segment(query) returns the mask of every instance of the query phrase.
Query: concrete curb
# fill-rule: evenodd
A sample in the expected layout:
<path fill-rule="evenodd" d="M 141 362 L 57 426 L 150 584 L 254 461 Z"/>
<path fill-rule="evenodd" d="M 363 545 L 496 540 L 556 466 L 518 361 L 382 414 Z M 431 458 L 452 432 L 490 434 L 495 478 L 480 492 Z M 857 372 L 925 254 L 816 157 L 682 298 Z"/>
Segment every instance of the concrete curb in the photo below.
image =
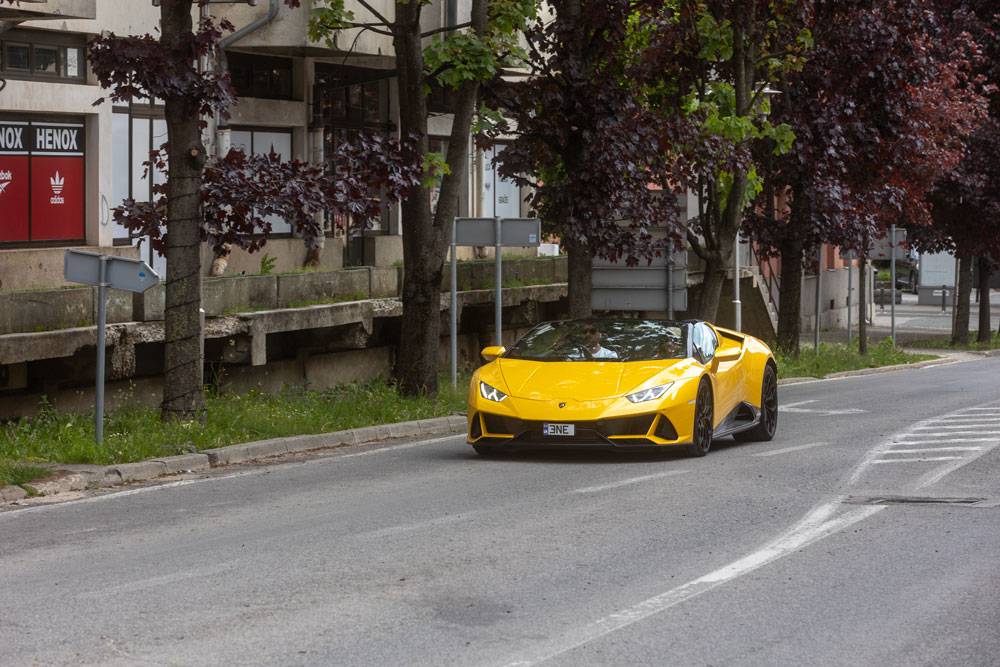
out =
<path fill-rule="evenodd" d="M 801 383 L 885 373 L 908 369 L 916 369 L 928 366 L 955 361 L 970 361 L 963 356 L 969 353 L 965 351 L 951 353 L 939 350 L 917 350 L 913 353 L 926 354 L 938 354 L 936 358 L 924 361 L 861 369 L 831 373 L 822 378 L 808 377 L 783 378 L 778 380 L 778 385 L 792 385 Z M 1000 349 L 979 353 L 985 356 L 1000 356 Z"/>
<path fill-rule="evenodd" d="M 146 461 L 108 466 L 52 466 L 54 471 L 65 473 L 58 477 L 25 485 L 0 487 L 0 502 L 17 502 L 28 496 L 27 487 L 33 495 L 49 496 L 72 491 L 115 486 L 135 482 L 149 481 L 159 477 L 187 472 L 199 472 L 212 468 L 281 456 L 286 454 L 372 443 L 393 438 L 461 434 L 466 431 L 467 423 L 465 416 L 451 415 L 442 417 L 366 427 L 328 433 L 301 435 L 250 442 Z"/>

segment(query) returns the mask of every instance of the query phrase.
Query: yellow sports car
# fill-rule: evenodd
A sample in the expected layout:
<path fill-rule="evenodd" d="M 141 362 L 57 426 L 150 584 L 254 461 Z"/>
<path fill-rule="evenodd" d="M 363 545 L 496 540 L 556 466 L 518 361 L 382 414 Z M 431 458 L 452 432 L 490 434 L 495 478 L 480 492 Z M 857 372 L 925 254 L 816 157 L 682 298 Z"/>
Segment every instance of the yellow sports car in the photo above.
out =
<path fill-rule="evenodd" d="M 488 347 L 481 352 L 487 363 L 473 374 L 468 395 L 468 441 L 479 454 L 487 455 L 522 446 L 587 445 L 636 449 L 683 446 L 695 457 L 707 454 L 714 438 L 730 435 L 745 441 L 771 441 L 777 425 L 777 368 L 770 348 L 757 338 L 699 321 L 675 321 L 640 319 L 584 319 L 543 322 L 532 329 L 510 348 Z"/>

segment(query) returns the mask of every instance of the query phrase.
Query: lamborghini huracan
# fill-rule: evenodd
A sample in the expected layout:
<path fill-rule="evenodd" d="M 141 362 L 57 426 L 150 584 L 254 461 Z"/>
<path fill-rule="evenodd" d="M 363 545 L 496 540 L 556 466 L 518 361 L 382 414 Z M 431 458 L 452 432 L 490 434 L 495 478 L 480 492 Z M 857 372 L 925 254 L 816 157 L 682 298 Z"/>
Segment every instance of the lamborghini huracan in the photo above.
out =
<path fill-rule="evenodd" d="M 675 321 L 644 319 L 580 319 L 544 322 L 534 327 L 510 348 L 488 347 L 481 351 L 486 363 L 474 373 L 469 387 L 467 440 L 479 455 L 489 455 L 516 448 L 546 446 L 595 446 L 619 449 L 649 449 L 661 447 L 684 447 L 691 456 L 707 455 L 714 439 L 730 435 L 741 441 L 770 441 L 775 434 L 778 413 L 776 364 L 770 348 L 757 338 L 701 321 Z"/>

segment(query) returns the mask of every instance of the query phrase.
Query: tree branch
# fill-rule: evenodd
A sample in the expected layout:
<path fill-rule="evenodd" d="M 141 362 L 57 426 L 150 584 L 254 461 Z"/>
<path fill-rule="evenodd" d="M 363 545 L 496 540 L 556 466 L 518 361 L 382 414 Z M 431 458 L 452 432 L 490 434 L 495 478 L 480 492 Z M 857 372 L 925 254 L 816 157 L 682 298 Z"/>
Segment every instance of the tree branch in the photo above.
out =
<path fill-rule="evenodd" d="M 390 36 L 390 37 L 395 35 L 390 30 L 384 28 L 385 24 L 380 22 L 370 23 L 346 22 L 345 24 L 345 29 L 366 29 L 381 35 Z"/>
<path fill-rule="evenodd" d="M 394 27 L 394 23 L 390 21 L 376 9 L 366 0 L 358 0 L 359 3 L 378 19 L 381 24 L 391 29 Z"/>
<path fill-rule="evenodd" d="M 471 22 L 467 22 L 449 26 L 445 26 L 421 33 L 420 37 L 424 38 L 444 32 L 454 31 L 471 26 Z"/>

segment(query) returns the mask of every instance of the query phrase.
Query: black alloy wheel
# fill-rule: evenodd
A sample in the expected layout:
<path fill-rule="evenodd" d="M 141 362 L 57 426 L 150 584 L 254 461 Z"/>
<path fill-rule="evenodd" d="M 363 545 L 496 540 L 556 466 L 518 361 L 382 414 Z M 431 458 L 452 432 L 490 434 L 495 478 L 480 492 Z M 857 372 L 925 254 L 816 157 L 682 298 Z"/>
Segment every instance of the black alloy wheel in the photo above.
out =
<path fill-rule="evenodd" d="M 693 442 L 689 445 L 689 452 L 692 456 L 701 457 L 706 455 L 711 447 L 713 436 L 713 412 L 714 412 L 712 391 L 708 380 L 703 380 L 699 387 L 695 406 Z"/>
<path fill-rule="evenodd" d="M 776 431 L 778 416 L 778 398 L 776 373 L 774 367 L 770 363 L 765 367 L 761 387 L 761 400 L 760 417 L 758 423 L 751 429 L 734 434 L 734 439 L 743 442 L 766 442 L 772 440 Z"/>

